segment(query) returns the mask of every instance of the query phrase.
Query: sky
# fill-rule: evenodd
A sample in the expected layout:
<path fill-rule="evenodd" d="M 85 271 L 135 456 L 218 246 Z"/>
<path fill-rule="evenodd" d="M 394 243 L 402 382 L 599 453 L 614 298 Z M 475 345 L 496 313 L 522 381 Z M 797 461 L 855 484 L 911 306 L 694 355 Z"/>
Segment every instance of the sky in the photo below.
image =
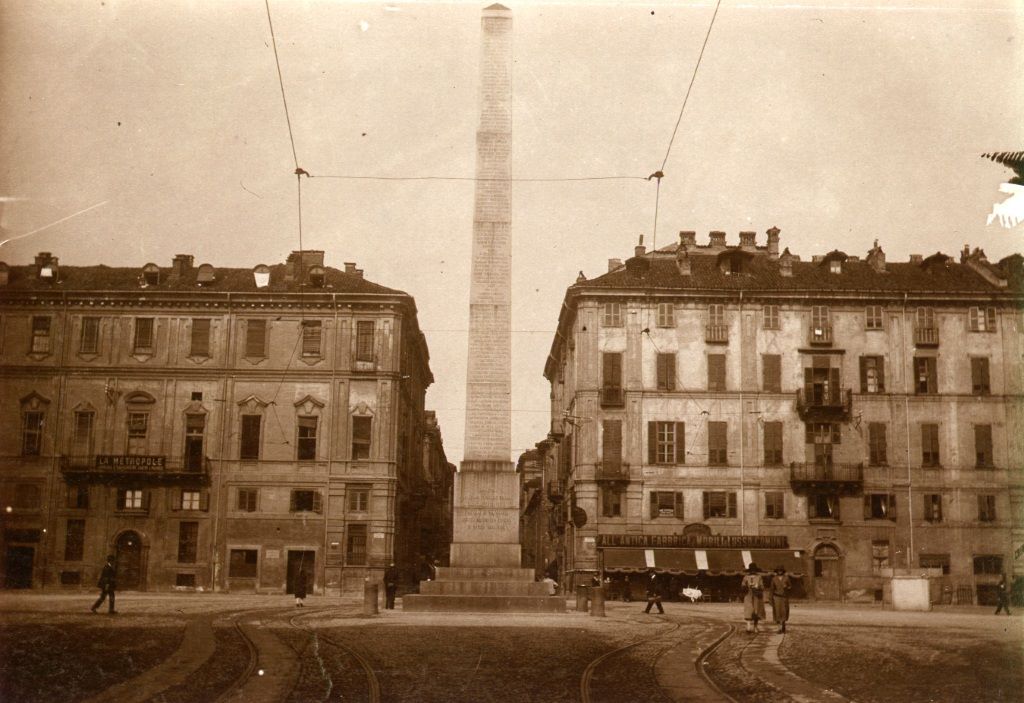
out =
<path fill-rule="evenodd" d="M 580 271 L 592 278 L 606 271 L 608 258 L 628 258 L 640 234 L 660 247 L 678 240 L 678 230 L 723 231 L 734 244 L 740 230 L 781 229 L 782 244 L 805 258 L 837 248 L 862 257 L 877 238 L 891 262 L 940 251 L 955 256 L 965 243 L 984 248 L 991 261 L 1021 250 L 1024 224 L 1009 230 L 985 221 L 1011 171 L 980 157 L 983 152 L 1024 149 L 1024 8 L 1014 0 L 802 3 L 721 1 L 695 79 L 694 69 L 715 10 L 715 2 L 506 2 L 514 16 L 513 175 L 519 179 L 649 175 L 665 164 L 654 234 L 655 183 L 633 180 L 513 184 L 513 459 L 545 437 L 549 426 L 549 387 L 542 374 L 563 296 Z M 278 263 L 300 246 L 294 161 L 315 177 L 302 182 L 302 247 L 324 250 L 328 266 L 354 260 L 370 280 L 414 295 L 436 378 L 426 402 L 438 412 L 449 461 L 462 460 L 473 186 L 471 181 L 377 181 L 323 176 L 473 176 L 478 108 L 479 17 L 487 3 L 269 1 L 293 137 L 288 130 L 264 0 L 139 1 L 0 2 L 0 208 L 0 260 L 18 266 L 49 250 L 65 265 L 168 265 L 178 252 L 215 266 L 240 267 Z M 692 78 L 694 85 L 680 120 L 680 107 Z"/>

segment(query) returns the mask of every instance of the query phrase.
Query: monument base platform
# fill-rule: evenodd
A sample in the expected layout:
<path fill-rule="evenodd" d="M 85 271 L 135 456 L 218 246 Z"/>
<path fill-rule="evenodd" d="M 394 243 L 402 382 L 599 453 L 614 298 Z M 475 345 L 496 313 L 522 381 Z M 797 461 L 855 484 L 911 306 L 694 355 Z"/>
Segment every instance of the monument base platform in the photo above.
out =
<path fill-rule="evenodd" d="M 481 613 L 504 612 L 537 612 L 554 613 L 565 612 L 565 597 L 547 595 L 547 584 L 533 581 L 533 571 L 525 568 L 495 567 L 453 567 L 438 569 L 438 579 L 420 583 L 420 594 L 410 594 L 402 597 L 402 610 L 412 612 L 472 612 Z"/>

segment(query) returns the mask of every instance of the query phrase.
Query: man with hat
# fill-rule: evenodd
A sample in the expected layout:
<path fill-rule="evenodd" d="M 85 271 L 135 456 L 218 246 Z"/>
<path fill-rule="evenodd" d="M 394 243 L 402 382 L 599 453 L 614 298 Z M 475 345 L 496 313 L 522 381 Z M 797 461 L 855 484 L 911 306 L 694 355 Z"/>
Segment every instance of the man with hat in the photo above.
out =
<path fill-rule="evenodd" d="M 765 618 L 764 597 L 764 580 L 756 563 L 751 562 L 741 583 L 741 590 L 744 595 L 744 617 L 746 621 L 746 631 L 753 634 L 758 632 L 757 622 Z"/>
<path fill-rule="evenodd" d="M 773 613 L 773 621 L 779 625 L 778 633 L 785 633 L 789 614 L 789 593 L 792 587 L 790 578 L 783 565 L 775 566 L 774 574 L 771 578 L 770 590 Z"/>
<path fill-rule="evenodd" d="M 664 614 L 660 589 L 660 585 L 658 581 L 657 574 L 654 569 L 650 569 L 646 585 L 647 603 L 644 613 L 650 613 L 652 606 L 656 605 L 658 609 L 659 614 Z"/>
<path fill-rule="evenodd" d="M 114 564 L 115 559 L 114 555 L 108 555 L 97 584 L 101 591 L 100 596 L 91 608 L 91 612 L 95 614 L 98 608 L 104 600 L 109 598 L 108 605 L 108 614 L 112 615 L 118 613 L 115 609 L 116 571 Z"/>

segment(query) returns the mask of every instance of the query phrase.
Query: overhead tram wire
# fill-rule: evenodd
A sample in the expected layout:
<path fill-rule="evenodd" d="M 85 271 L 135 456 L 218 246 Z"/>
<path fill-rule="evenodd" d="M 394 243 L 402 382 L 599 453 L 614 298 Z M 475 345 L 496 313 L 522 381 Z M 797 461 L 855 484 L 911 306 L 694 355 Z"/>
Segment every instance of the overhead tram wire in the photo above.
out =
<path fill-rule="evenodd" d="M 494 178 L 443 176 L 387 176 L 319 174 L 307 174 L 308 178 L 316 178 L 348 180 L 397 181 L 456 181 L 479 182 L 577 182 L 623 180 L 649 180 L 643 176 L 623 175 L 559 178 Z"/>
<path fill-rule="evenodd" d="M 656 251 L 656 241 L 658 212 L 660 197 L 660 185 L 676 136 L 704 54 L 721 4 L 721 0 L 717 0 L 713 14 L 706 34 L 704 39 L 688 86 L 660 168 L 649 176 L 647 180 L 657 178 L 657 184 L 654 223 L 654 230 L 652 234 L 652 250 Z"/>

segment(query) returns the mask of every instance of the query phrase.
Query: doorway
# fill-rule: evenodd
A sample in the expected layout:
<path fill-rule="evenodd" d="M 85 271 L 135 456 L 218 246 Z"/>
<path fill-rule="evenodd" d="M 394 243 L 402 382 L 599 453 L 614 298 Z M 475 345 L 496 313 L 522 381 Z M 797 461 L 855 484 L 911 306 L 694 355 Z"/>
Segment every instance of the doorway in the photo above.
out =
<path fill-rule="evenodd" d="M 315 551 L 311 550 L 289 550 L 287 560 L 286 594 L 290 594 L 294 593 L 294 585 L 297 577 L 300 572 L 304 573 L 305 575 L 307 593 L 313 593 L 314 583 Z"/>
<path fill-rule="evenodd" d="M 135 531 L 126 531 L 118 537 L 115 546 L 116 562 L 116 581 L 118 590 L 134 590 L 139 589 L 142 583 L 143 560 L 142 555 L 143 551 L 141 537 Z"/>
<path fill-rule="evenodd" d="M 841 600 L 842 582 L 841 566 L 843 562 L 838 551 L 833 545 L 820 545 L 814 553 L 814 596 L 816 600 Z"/>
<path fill-rule="evenodd" d="M 32 580 L 34 560 L 34 547 L 22 546 L 8 546 L 6 554 L 5 575 L 4 587 L 10 589 L 23 589 L 32 587 Z"/>

